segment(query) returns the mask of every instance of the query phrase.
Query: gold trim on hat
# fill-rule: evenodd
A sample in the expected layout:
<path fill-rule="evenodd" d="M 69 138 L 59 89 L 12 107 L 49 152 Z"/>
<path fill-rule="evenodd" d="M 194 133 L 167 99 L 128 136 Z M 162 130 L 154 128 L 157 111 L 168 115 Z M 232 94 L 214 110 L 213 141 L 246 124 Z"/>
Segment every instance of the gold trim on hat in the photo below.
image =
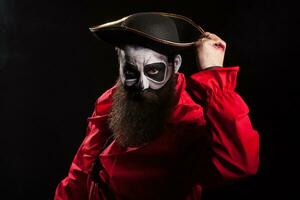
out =
<path fill-rule="evenodd" d="M 153 40 L 164 44 L 171 45 L 178 47 L 188 47 L 194 45 L 196 41 L 192 42 L 184 43 L 173 42 L 171 41 L 165 40 L 155 37 L 152 36 L 136 29 L 125 26 L 123 23 L 126 19 L 135 14 L 134 14 L 127 16 L 115 21 L 106 23 L 104 24 L 94 26 L 90 28 L 89 28 L 91 32 L 95 33 L 96 32 L 100 29 L 107 28 L 105 27 L 110 27 L 115 25 L 120 24 L 120 27 L 115 27 L 118 28 L 122 27 L 124 29 L 122 30 L 127 30 L 131 32 L 136 33 L 140 35 L 148 38 Z M 189 23 L 197 29 L 203 36 L 205 33 L 205 31 L 198 25 L 190 19 L 184 16 L 176 14 L 171 13 L 159 12 L 145 12 L 148 14 L 159 14 L 163 16 L 171 17 L 181 19 Z M 201 37 L 200 35 L 199 39 Z"/>

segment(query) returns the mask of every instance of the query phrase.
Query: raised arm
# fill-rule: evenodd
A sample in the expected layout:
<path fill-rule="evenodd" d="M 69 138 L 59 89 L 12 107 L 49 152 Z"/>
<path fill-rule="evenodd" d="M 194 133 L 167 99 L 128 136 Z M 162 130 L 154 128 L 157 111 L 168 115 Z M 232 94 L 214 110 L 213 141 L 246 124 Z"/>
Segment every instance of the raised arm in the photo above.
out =
<path fill-rule="evenodd" d="M 204 106 L 204 112 L 211 138 L 212 157 L 211 158 L 212 166 L 218 174 L 214 178 L 218 177 L 224 180 L 231 180 L 240 178 L 255 174 L 257 172 L 259 164 L 259 137 L 258 133 L 252 126 L 250 119 L 248 115 L 249 111 L 248 107 L 241 97 L 235 91 L 237 75 L 239 67 L 223 67 L 223 63 L 226 45 L 218 36 L 209 33 L 206 38 L 199 40 L 196 45 L 196 53 L 200 68 L 200 71 L 191 76 L 188 80 L 188 88 L 193 97 L 202 102 Z"/>

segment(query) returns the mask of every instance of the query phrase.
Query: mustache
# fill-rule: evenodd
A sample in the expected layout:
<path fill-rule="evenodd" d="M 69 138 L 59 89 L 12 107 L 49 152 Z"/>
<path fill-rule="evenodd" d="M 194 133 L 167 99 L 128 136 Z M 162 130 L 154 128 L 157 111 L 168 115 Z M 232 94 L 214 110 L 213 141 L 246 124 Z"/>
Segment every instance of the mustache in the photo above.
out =
<path fill-rule="evenodd" d="M 160 102 L 160 98 L 156 91 L 150 88 L 144 90 L 134 89 L 129 89 L 128 92 L 128 96 L 131 100 L 135 101 L 139 101 L 146 102 L 152 104 L 159 104 Z"/>

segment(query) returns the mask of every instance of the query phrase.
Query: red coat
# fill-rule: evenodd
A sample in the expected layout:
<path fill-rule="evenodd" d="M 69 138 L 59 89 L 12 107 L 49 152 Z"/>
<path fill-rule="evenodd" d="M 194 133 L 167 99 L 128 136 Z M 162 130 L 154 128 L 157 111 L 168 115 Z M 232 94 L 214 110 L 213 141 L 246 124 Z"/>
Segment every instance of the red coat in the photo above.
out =
<path fill-rule="evenodd" d="M 104 168 L 100 173 L 101 179 L 109 185 L 110 190 L 114 192 L 117 200 L 145 200 L 172 199 L 191 200 L 200 198 L 203 186 L 216 184 L 226 180 L 232 180 L 242 178 L 256 173 L 259 165 L 259 134 L 253 129 L 248 115 L 249 109 L 243 100 L 235 91 L 238 67 L 227 67 L 203 71 L 193 74 L 186 82 L 184 74 L 177 74 L 176 97 L 177 103 L 166 126 L 166 131 L 152 142 L 137 148 L 122 148 L 114 141 L 100 154 L 99 158 Z M 55 195 L 55 200 L 80 200 L 89 199 L 88 195 L 91 188 L 88 176 L 92 163 L 99 154 L 106 139 L 112 133 L 108 130 L 107 119 L 110 110 L 112 97 L 115 86 L 102 95 L 97 101 L 93 115 L 88 119 L 89 123 L 86 136 L 76 155 L 70 168 L 68 176 L 58 185 Z M 91 199 L 99 199 L 97 196 Z"/>

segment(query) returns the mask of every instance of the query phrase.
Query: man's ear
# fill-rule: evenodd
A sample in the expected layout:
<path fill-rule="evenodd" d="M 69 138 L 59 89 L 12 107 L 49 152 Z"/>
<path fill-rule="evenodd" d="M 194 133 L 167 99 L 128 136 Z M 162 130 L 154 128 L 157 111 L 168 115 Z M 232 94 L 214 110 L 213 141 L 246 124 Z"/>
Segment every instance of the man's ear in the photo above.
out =
<path fill-rule="evenodd" d="M 120 55 L 120 53 L 121 49 L 119 47 L 115 47 L 115 50 L 118 56 Z"/>
<path fill-rule="evenodd" d="M 117 53 L 118 61 L 119 65 L 120 65 L 125 62 L 125 54 L 124 50 L 118 47 L 115 47 L 116 53 Z"/>
<path fill-rule="evenodd" d="M 181 55 L 177 54 L 174 58 L 174 67 L 175 73 L 177 73 L 179 69 L 180 68 L 182 63 L 182 59 Z"/>

